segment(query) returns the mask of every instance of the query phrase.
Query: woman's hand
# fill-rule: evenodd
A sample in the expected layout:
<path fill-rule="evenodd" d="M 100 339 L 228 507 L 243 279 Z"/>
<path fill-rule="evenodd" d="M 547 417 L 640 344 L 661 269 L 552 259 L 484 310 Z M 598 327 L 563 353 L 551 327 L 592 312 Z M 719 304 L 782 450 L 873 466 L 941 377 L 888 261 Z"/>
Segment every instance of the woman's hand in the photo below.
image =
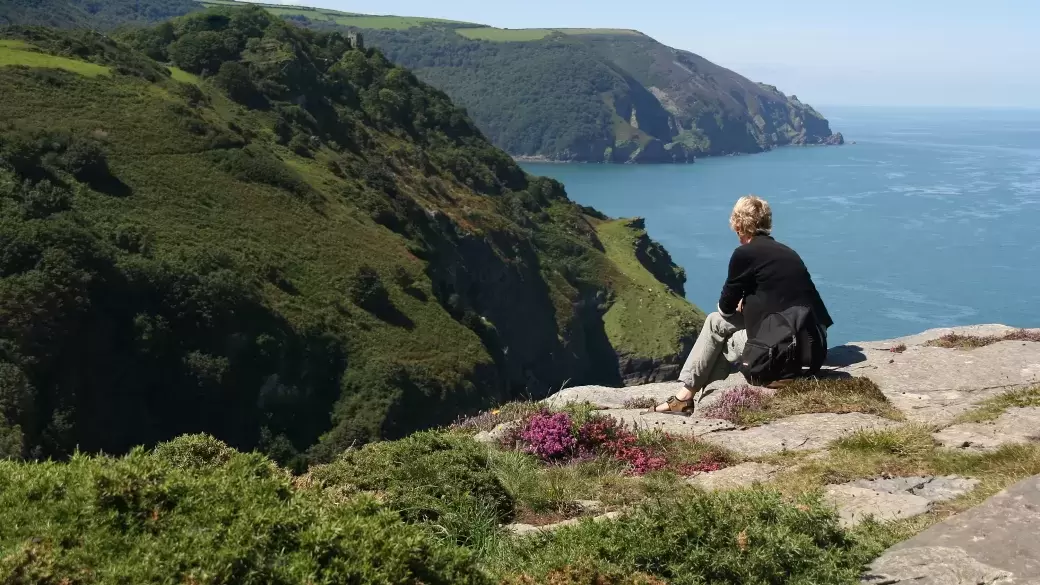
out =
<path fill-rule="evenodd" d="M 744 301 L 745 300 L 741 299 L 738 304 L 736 311 L 739 313 L 743 312 Z"/>

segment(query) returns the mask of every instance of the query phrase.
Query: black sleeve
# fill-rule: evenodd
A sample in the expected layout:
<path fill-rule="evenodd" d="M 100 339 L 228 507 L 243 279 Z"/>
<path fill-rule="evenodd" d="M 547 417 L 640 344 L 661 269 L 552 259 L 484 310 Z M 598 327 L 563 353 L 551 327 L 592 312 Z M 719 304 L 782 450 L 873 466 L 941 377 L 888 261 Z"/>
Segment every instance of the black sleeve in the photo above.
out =
<path fill-rule="evenodd" d="M 736 313 L 739 302 L 746 296 L 746 291 L 750 289 L 754 282 L 754 275 L 750 259 L 742 246 L 736 249 L 731 257 L 727 279 L 723 287 L 718 306 L 719 311 L 726 316 Z"/>
<path fill-rule="evenodd" d="M 814 301 L 813 312 L 819 324 L 826 328 L 833 326 L 833 321 L 827 309 L 810 276 L 810 282 L 813 289 Z"/>

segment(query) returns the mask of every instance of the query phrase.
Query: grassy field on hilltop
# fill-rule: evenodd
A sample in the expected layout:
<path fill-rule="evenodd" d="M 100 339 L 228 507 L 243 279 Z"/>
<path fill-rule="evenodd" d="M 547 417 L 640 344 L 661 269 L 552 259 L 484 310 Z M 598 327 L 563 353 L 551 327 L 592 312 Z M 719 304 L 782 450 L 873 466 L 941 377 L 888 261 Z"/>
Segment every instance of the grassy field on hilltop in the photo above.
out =
<path fill-rule="evenodd" d="M 503 42 L 515 42 L 534 41 L 542 39 L 555 32 L 551 29 L 503 29 L 491 27 L 482 27 L 480 28 L 465 28 L 455 30 L 458 34 L 470 39 Z"/>
<path fill-rule="evenodd" d="M 361 28 L 403 30 L 433 24 L 450 24 L 467 25 L 467 23 L 434 18 L 359 14 L 321 8 L 267 4 L 258 4 L 268 11 L 283 17 L 303 17 L 316 22 Z M 208 6 L 242 6 L 246 3 L 233 0 L 200 0 L 201 4 Z"/>
<path fill-rule="evenodd" d="M 16 40 L 0 40 L 0 67 L 16 65 L 33 68 L 61 69 L 89 77 L 110 74 L 110 69 L 104 66 L 41 52 L 30 44 Z"/>
<path fill-rule="evenodd" d="M 560 33 L 568 35 L 641 35 L 638 31 L 626 29 L 561 28 L 554 29 L 544 28 L 518 29 L 506 29 L 491 27 L 456 28 L 457 33 L 469 39 L 502 42 L 523 42 L 540 40 L 554 33 Z"/>

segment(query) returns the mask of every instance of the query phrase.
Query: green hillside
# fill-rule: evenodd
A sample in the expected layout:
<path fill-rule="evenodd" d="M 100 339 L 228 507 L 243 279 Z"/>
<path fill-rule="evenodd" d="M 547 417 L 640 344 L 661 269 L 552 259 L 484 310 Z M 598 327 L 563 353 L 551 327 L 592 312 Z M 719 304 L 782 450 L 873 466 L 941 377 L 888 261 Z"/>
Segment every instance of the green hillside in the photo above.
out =
<path fill-rule="evenodd" d="M 786 144 L 841 143 L 840 135 L 833 135 L 826 119 L 813 109 L 771 87 L 751 81 L 688 52 L 675 50 L 633 30 L 605 30 L 456 28 L 432 25 L 404 30 L 365 30 L 368 42 L 385 50 L 390 59 L 413 69 L 420 78 L 447 92 L 473 116 L 474 120 L 495 144 L 515 155 L 550 159 L 596 162 L 688 162 L 700 156 L 755 152 Z"/>
<path fill-rule="evenodd" d="M 266 9 L 297 24 L 321 30 L 362 30 L 369 42 L 381 48 L 391 60 L 415 71 L 419 78 L 439 88 L 467 110 L 483 133 L 497 146 L 515 156 L 554 160 L 594 162 L 691 162 L 698 157 L 734 153 L 752 153 L 787 144 L 841 144 L 844 140 L 818 111 L 770 85 L 756 83 L 689 52 L 672 49 L 635 30 L 566 28 L 504 29 L 431 18 L 366 15 L 303 6 L 263 5 Z M 208 6 L 243 6 L 235 0 L 179 0 L 156 9 L 155 0 L 146 0 L 137 14 L 129 0 L 95 0 L 89 3 L 97 15 L 84 15 L 85 0 L 17 0 L 9 7 L 0 7 L 0 22 L 111 28 L 116 25 L 152 22 L 163 15 L 182 14 Z M 19 10 L 20 5 L 35 5 L 36 11 Z"/>
<path fill-rule="evenodd" d="M 522 396 L 542 396 L 566 383 L 619 383 L 622 358 L 674 359 L 700 323 L 701 314 L 675 293 L 685 278 L 660 254 L 637 262 L 638 246 L 604 248 L 595 226 L 603 218 L 570 202 L 558 182 L 528 176 L 503 152 L 493 147 L 451 101 L 375 51 L 352 50 L 343 34 L 310 32 L 253 7 L 212 9 L 151 29 L 130 31 L 119 41 L 91 33 L 10 26 L 0 37 L 0 279 L 0 442 L 9 456 L 63 457 L 78 449 L 116 453 L 188 432 L 207 431 L 242 449 L 260 448 L 283 462 L 321 460 L 347 446 L 452 421 L 460 414 Z M 655 281 L 651 274 L 667 275 L 654 291 L 671 309 L 625 304 L 622 314 L 654 324 L 659 335 L 644 347 L 604 323 L 615 304 Z"/>

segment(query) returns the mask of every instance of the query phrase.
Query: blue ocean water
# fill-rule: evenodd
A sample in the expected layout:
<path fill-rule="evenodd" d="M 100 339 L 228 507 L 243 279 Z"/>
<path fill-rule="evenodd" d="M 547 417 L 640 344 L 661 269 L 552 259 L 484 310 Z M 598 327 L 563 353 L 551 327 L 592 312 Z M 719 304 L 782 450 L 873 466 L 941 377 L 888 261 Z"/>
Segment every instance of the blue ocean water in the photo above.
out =
<path fill-rule="evenodd" d="M 884 339 L 915 333 L 933 327 L 998 322 L 1021 327 L 1040 327 L 1040 110 L 924 110 L 834 107 L 825 109 L 833 128 L 855 143 L 840 147 L 790 147 L 756 155 L 703 159 L 690 166 L 637 166 L 526 164 L 527 171 L 563 181 L 571 198 L 615 217 L 645 216 L 650 235 L 663 243 L 688 274 L 687 298 L 704 309 L 714 309 L 736 237 L 728 228 L 728 215 L 737 197 L 751 192 L 769 200 L 774 209 L 774 236 L 801 253 L 837 323 L 831 331 L 831 342 Z"/>

